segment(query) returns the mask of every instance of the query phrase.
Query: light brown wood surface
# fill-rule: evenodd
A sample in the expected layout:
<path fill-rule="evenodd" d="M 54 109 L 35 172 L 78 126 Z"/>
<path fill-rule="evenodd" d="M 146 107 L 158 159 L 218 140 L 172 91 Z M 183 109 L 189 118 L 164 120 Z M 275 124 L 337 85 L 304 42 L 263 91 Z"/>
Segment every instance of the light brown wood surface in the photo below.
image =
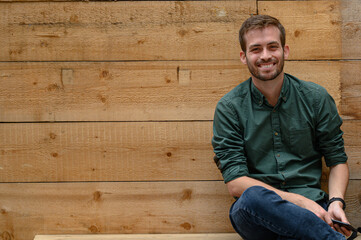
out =
<path fill-rule="evenodd" d="M 251 14 L 256 14 L 256 1 L 145 1 L 96 2 L 24 2 L 2 3 L 0 14 L 2 18 L 0 30 L 1 35 L 0 44 L 4 49 L 0 53 L 0 61 L 71 61 L 94 60 L 106 61 L 113 60 L 205 60 L 238 59 L 240 47 L 237 38 L 237 33 L 242 22 Z M 298 1 L 272 2 L 259 0 L 258 5 L 260 14 L 270 14 L 280 18 L 287 30 L 288 36 L 288 43 L 292 46 L 297 46 L 290 59 L 337 59 L 341 57 L 341 17 L 339 1 L 312 1 L 306 2 Z M 332 41 L 328 40 L 332 35 Z"/>
<path fill-rule="evenodd" d="M 234 233 L 216 233 L 210 234 L 205 234 L 104 234 L 70 235 L 37 235 L 33 240 L 126 240 L 130 239 L 145 240 L 238 240 L 242 239 L 238 234 Z"/>
<path fill-rule="evenodd" d="M 361 56 L 361 5 L 359 0 L 342 0 L 341 3 L 342 25 L 342 59 L 356 59 L 360 60 Z"/>
<path fill-rule="evenodd" d="M 247 67 L 238 61 L 230 61 L 158 62 L 83 63 L 0 63 L 0 121 L 10 122 L 57 121 L 119 121 L 212 120 L 216 104 L 221 97 L 237 85 L 250 77 Z M 325 87 L 339 105 L 341 98 L 340 88 L 341 84 L 340 70 L 344 63 L 329 61 L 307 61 L 297 62 L 290 61 L 285 64 L 285 71 L 296 76 L 302 80 L 315 82 Z"/>
<path fill-rule="evenodd" d="M 360 105 L 361 99 L 361 60 L 359 61 L 347 61 L 342 64 L 341 73 L 342 84 L 341 93 L 342 97 L 341 104 L 341 113 L 345 119 L 361 120 L 361 103 Z"/>
<path fill-rule="evenodd" d="M 1 208 L 0 229 L 9 234 L 16 240 L 33 239 L 36 234 L 75 234 L 98 233 L 215 233 L 233 232 L 228 217 L 228 210 L 233 200 L 222 181 L 186 181 L 184 182 L 99 182 L 89 183 L 85 182 L 77 183 L 36 183 L 18 184 L 14 183 L 8 184 L 4 183 L 0 185 L 0 204 Z"/>
<path fill-rule="evenodd" d="M 101 234 L 71 235 L 37 235 L 33 240 L 70 240 L 68 239 L 75 240 L 126 240 L 130 239 L 145 240 L 201 240 L 238 240 L 242 239 L 238 234 L 234 233 L 220 233 L 216 234 Z M 359 236 L 354 239 L 356 240 L 361 240 L 361 236 L 359 233 Z"/>
<path fill-rule="evenodd" d="M 245 0 L 245 1 L 122 1 L 96 2 L 26 2 L 2 3 L 0 10 L 0 16 L 3 16 L 0 29 L 1 38 L 0 43 L 3 49 L 0 53 L 0 61 L 74 61 L 95 60 L 103 61 L 118 60 L 187 60 L 220 59 L 237 59 L 239 44 L 236 36 L 241 24 L 249 15 L 256 12 L 256 1 Z"/>

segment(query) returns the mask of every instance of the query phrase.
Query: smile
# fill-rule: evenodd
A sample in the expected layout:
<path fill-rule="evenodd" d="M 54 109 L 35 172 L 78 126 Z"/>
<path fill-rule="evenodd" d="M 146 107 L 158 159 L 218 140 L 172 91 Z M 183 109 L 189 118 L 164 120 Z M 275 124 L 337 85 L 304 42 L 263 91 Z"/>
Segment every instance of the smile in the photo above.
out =
<path fill-rule="evenodd" d="M 274 64 L 272 63 L 265 65 L 259 65 L 260 68 L 264 68 L 268 69 L 274 66 Z"/>

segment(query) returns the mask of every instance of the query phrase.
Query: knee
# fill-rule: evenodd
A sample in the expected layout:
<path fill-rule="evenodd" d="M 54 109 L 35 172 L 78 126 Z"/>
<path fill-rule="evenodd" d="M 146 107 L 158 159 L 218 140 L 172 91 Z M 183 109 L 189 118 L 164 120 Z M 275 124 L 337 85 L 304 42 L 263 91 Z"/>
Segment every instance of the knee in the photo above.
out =
<path fill-rule="evenodd" d="M 250 187 L 244 191 L 241 197 L 251 200 L 254 200 L 259 198 L 266 194 L 269 190 L 261 186 L 254 186 Z"/>
<path fill-rule="evenodd" d="M 265 201 L 271 197 L 279 197 L 276 193 L 272 191 L 261 186 L 252 186 L 244 191 L 242 195 L 239 200 L 240 200 L 240 204 L 244 207 L 251 209 L 259 209 L 264 207 L 265 203 Z"/>

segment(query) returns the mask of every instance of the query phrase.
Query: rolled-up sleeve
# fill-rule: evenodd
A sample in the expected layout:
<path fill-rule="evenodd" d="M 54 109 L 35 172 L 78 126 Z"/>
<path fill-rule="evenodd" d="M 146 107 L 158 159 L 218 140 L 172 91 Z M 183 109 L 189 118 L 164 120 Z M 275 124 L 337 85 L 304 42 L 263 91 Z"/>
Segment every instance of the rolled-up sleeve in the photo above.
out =
<path fill-rule="evenodd" d="M 326 161 L 326 164 L 328 167 L 347 162 L 347 156 L 344 148 L 343 131 L 341 130 L 342 120 L 338 113 L 337 108 L 333 99 L 327 92 L 325 89 L 321 88 L 318 97 L 319 97 L 317 103 L 317 120 L 316 135 L 319 148 Z"/>
<path fill-rule="evenodd" d="M 226 183 L 239 177 L 248 175 L 248 171 L 244 149 L 243 130 L 240 126 L 240 123 L 231 103 L 225 99 L 221 99 L 217 105 L 215 112 L 213 124 L 213 132 L 212 145 L 215 153 L 214 160 L 222 174 L 225 182 Z"/>

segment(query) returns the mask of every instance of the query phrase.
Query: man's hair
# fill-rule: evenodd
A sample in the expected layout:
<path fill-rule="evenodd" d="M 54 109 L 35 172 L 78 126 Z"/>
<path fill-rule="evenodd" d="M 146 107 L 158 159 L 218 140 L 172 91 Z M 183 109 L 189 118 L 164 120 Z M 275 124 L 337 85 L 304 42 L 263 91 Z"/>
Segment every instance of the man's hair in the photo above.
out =
<path fill-rule="evenodd" d="M 246 43 L 244 37 L 247 32 L 251 30 L 258 29 L 263 29 L 269 26 L 273 26 L 277 27 L 280 31 L 280 37 L 282 48 L 284 48 L 286 39 L 285 35 L 285 30 L 283 26 L 279 21 L 279 20 L 271 16 L 267 15 L 254 15 L 249 18 L 245 21 L 243 23 L 239 31 L 239 39 L 241 47 L 243 52 L 246 53 Z"/>

